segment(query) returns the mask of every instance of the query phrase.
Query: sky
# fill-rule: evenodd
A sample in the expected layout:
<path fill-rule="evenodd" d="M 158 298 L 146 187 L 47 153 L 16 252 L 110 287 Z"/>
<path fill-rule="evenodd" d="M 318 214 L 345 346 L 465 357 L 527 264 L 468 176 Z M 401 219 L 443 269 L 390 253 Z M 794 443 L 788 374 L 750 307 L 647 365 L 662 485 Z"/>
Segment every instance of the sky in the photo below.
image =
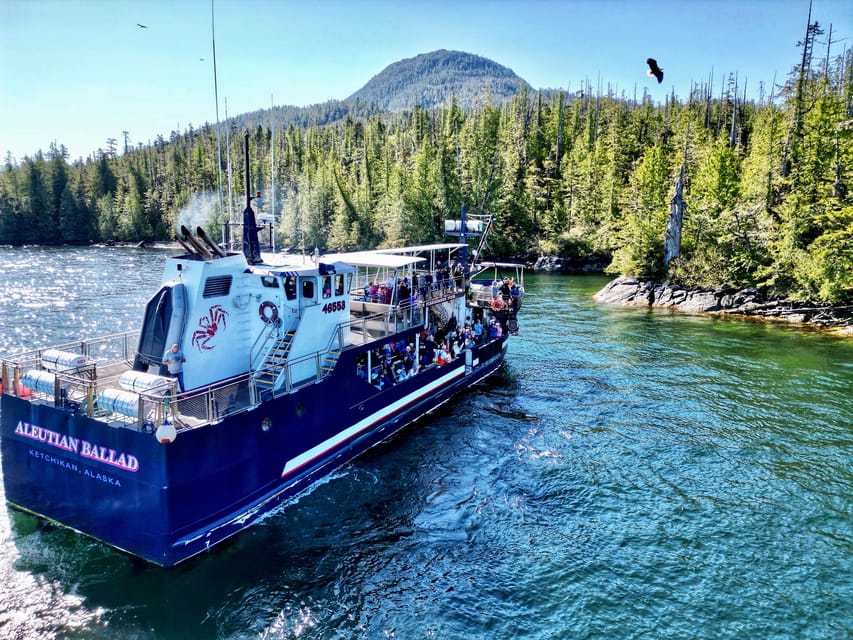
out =
<path fill-rule="evenodd" d="M 755 99 L 763 82 L 766 95 L 774 78 L 781 83 L 802 56 L 797 44 L 805 37 L 809 0 L 212 0 L 43 0 L 0 0 L 0 163 L 11 153 L 17 163 L 54 143 L 66 145 L 72 161 L 90 155 L 113 137 L 123 149 L 125 130 L 131 146 L 216 121 L 215 77 L 220 120 L 230 116 L 276 105 L 304 106 L 348 97 L 391 63 L 443 48 L 481 55 L 509 68 L 535 88 L 561 88 L 574 92 L 587 82 L 631 96 L 648 90 L 653 100 L 663 102 L 669 93 L 686 100 L 692 83 L 707 81 L 712 72 L 717 93 L 727 75 L 734 72 Z M 815 48 L 816 55 L 825 56 L 830 23 L 832 56 L 853 46 L 853 3 L 849 0 L 813 0 L 812 21 L 818 21 L 826 32 Z M 646 75 L 648 56 L 656 59 L 666 75 L 661 86 Z"/>

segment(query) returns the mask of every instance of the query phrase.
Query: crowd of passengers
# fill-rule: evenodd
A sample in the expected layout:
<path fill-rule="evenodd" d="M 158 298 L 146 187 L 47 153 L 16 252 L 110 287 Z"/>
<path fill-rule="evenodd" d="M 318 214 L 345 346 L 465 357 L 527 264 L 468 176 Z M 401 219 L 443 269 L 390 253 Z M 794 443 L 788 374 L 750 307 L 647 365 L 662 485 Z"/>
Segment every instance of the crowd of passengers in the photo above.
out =
<path fill-rule="evenodd" d="M 464 325 L 460 326 L 453 316 L 446 325 L 430 326 L 422 330 L 419 337 L 419 353 L 415 354 L 415 343 L 402 341 L 386 344 L 381 348 L 372 351 L 370 359 L 371 370 L 368 377 L 368 361 L 367 354 L 362 354 L 357 362 L 357 376 L 381 390 L 399 383 L 417 374 L 420 370 L 433 366 L 444 365 L 459 357 L 465 349 L 503 335 L 503 329 L 493 316 L 485 327 L 479 317 L 472 323 L 470 318 L 466 318 Z"/>
<path fill-rule="evenodd" d="M 440 295 L 458 290 L 461 282 L 461 274 L 458 267 L 454 275 L 448 265 L 433 272 L 428 272 L 417 274 L 411 279 L 407 276 L 396 279 L 396 297 L 394 276 L 389 277 L 386 282 L 370 281 L 364 287 L 364 292 L 359 301 L 373 302 L 391 304 L 392 300 L 397 301 L 403 306 L 409 305 L 413 306 L 419 301 L 425 301 L 436 295 Z"/>

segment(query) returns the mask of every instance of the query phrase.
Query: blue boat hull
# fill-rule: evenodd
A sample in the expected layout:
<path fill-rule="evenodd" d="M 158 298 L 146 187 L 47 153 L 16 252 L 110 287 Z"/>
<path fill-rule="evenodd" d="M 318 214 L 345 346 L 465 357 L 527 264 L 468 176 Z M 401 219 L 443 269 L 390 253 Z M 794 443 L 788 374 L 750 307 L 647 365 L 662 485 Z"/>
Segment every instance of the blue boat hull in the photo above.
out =
<path fill-rule="evenodd" d="M 259 517 L 501 367 L 507 344 L 502 338 L 473 349 L 473 367 L 460 358 L 444 366 L 434 366 L 405 381 L 379 392 L 354 375 L 356 353 L 342 358 L 333 374 L 321 381 L 267 401 L 250 410 L 228 416 L 219 423 L 181 432 L 172 443 L 162 444 L 148 434 L 125 428 L 104 428 L 104 424 L 77 413 L 3 394 L 0 430 L 6 499 L 10 505 L 76 530 L 161 566 L 171 566 L 202 552 L 255 523 Z"/>

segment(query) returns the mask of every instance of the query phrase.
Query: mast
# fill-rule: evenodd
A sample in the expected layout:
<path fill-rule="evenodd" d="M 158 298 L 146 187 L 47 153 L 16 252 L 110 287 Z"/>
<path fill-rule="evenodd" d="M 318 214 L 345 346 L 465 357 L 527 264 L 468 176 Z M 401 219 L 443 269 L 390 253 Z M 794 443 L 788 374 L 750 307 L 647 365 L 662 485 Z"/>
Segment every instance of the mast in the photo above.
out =
<path fill-rule="evenodd" d="M 274 160 L 275 140 L 275 130 L 274 101 L 273 94 L 271 94 L 271 141 L 270 146 L 271 168 L 271 204 L 270 213 L 272 218 L 270 235 L 271 241 L 272 252 L 275 253 L 275 168 Z"/>
<path fill-rule="evenodd" d="M 258 228 L 256 224 L 255 214 L 251 206 L 252 199 L 251 188 L 249 148 L 249 132 L 247 128 L 244 133 L 245 174 L 246 182 L 246 207 L 243 212 L 243 253 L 250 265 L 258 264 L 261 262 L 260 247 L 258 236 Z"/>
<path fill-rule="evenodd" d="M 233 180 L 232 164 L 230 154 L 230 127 L 228 119 L 227 104 L 227 96 L 225 100 L 226 139 L 227 161 L 228 197 L 228 210 L 226 229 L 226 250 L 231 250 L 231 228 L 233 223 L 232 216 L 234 209 L 234 201 L 232 188 Z"/>
<path fill-rule="evenodd" d="M 464 282 L 466 282 L 470 274 L 468 248 L 468 237 L 466 207 L 464 199 L 460 197 L 461 201 L 462 200 L 460 217 L 461 221 L 459 237 L 459 242 L 465 245 L 460 248 L 459 254 L 462 265 Z M 460 196 L 462 195 L 462 176 L 458 129 L 458 120 L 454 120 L 454 126 L 455 134 L 457 167 L 460 190 Z"/>

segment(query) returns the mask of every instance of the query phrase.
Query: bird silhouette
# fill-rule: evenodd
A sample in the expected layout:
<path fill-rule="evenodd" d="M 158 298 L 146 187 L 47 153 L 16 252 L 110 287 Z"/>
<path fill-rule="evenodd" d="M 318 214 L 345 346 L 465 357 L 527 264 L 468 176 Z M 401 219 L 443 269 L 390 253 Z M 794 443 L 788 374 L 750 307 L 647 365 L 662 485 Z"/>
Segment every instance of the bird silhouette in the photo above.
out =
<path fill-rule="evenodd" d="M 148 28 L 147 25 L 142 25 L 144 24 L 137 23 L 137 26 L 143 29 L 147 29 Z"/>
<path fill-rule="evenodd" d="M 664 76 L 663 71 L 658 65 L 657 61 L 652 58 L 648 58 L 646 62 L 649 66 L 649 70 L 647 71 L 647 75 L 652 76 L 656 78 L 659 84 L 662 83 L 663 77 Z"/>

